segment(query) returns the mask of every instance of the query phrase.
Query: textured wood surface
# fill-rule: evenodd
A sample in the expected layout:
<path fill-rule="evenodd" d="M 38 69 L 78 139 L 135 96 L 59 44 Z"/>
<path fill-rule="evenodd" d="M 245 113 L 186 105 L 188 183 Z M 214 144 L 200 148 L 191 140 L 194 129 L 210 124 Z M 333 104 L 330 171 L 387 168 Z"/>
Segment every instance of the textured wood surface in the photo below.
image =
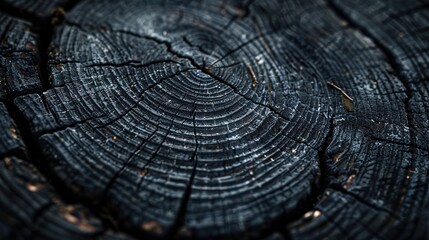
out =
<path fill-rule="evenodd" d="M 15 1 L 1 0 L 0 7 L 0 239 L 128 239 L 132 238 L 193 239 L 429 239 L 429 95 L 429 5 L 428 1 L 299 0 L 227 0 L 183 1 L 179 0 L 81 1 Z"/>

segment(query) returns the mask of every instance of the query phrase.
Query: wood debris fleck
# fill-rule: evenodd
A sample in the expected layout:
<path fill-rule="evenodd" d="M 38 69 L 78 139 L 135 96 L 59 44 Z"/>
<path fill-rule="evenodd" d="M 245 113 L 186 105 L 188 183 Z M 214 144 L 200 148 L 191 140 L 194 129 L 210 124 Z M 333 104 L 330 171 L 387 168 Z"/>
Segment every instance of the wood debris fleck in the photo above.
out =
<path fill-rule="evenodd" d="M 153 233 L 160 234 L 162 233 L 162 229 L 159 223 L 155 221 L 146 221 L 148 222 L 144 222 L 141 227 L 145 231 Z"/>
<path fill-rule="evenodd" d="M 342 99 L 342 103 L 345 109 L 349 112 L 350 112 L 354 111 L 353 98 L 352 98 L 342 89 L 332 82 L 328 81 L 327 84 L 331 87 L 337 90 L 341 93 Z"/>
<path fill-rule="evenodd" d="M 313 210 L 315 211 L 310 211 L 304 214 L 304 218 L 309 219 L 314 218 L 318 218 L 321 214 L 322 213 L 318 210 Z"/>
<path fill-rule="evenodd" d="M 43 186 L 42 184 L 38 183 L 28 183 L 27 185 L 27 189 L 31 192 L 36 192 L 40 190 Z"/>
<path fill-rule="evenodd" d="M 357 175 L 354 174 L 350 175 L 346 181 L 346 182 L 343 187 L 345 188 L 343 189 L 348 189 L 350 186 L 352 182 L 356 176 Z"/>
<path fill-rule="evenodd" d="M 146 169 L 140 169 L 139 171 L 138 169 L 138 174 L 142 177 L 146 176 L 148 172 L 148 170 Z"/>
<path fill-rule="evenodd" d="M 13 166 L 11 158 L 7 157 L 6 157 L 3 159 L 5 167 L 9 170 L 13 169 L 12 168 L 12 164 Z"/>
<path fill-rule="evenodd" d="M 257 82 L 257 78 L 251 66 L 249 65 L 247 65 L 247 67 L 248 71 L 252 78 L 253 79 L 252 84 L 252 88 L 256 88 Z"/>
<path fill-rule="evenodd" d="M 313 217 L 316 218 L 320 216 L 321 214 L 322 213 L 318 210 L 315 210 L 313 214 Z"/>
<path fill-rule="evenodd" d="M 9 129 L 10 133 L 12 137 L 12 138 L 16 139 L 18 137 L 18 133 L 16 128 L 13 127 Z"/>

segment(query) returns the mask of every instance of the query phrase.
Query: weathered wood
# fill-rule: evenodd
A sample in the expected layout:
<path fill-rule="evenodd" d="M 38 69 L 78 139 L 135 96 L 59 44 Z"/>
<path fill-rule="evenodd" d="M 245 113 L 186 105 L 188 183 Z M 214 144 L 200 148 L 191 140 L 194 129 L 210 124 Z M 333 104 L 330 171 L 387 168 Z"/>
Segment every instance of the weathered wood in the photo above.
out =
<path fill-rule="evenodd" d="M 30 30 L 31 25 L 28 23 L 14 19 L 9 16 L 4 14 L 0 14 L 0 84 L 0 100 L 5 100 L 28 93 L 37 92 L 41 92 L 42 88 L 42 85 L 39 79 L 39 62 L 38 45 L 36 37 Z"/>
<path fill-rule="evenodd" d="M 0 120 L 0 239 L 112 239 L 124 239 L 128 237 L 106 230 L 99 219 L 95 218 L 89 210 L 78 203 L 65 202 L 56 192 L 51 185 L 41 174 L 30 161 L 26 147 L 21 137 L 20 131 L 9 113 L 6 104 L 17 95 L 40 91 L 41 87 L 38 75 L 38 59 L 36 43 L 37 39 L 30 31 L 30 26 L 26 23 L 0 13 L 0 44 L 0 64 L 3 70 L 1 74 Z"/>
<path fill-rule="evenodd" d="M 6 109 L 2 103 L 0 103 L 0 113 L 2 117 L 2 130 L 6 128 L 10 132 L 1 134 L 0 144 L 2 147 L 0 150 L 0 226 L 0 239 L 59 239 L 93 239 L 128 238 L 115 233 L 105 232 L 100 220 L 96 219 L 90 212 L 79 204 L 73 203 L 65 203 L 55 192 L 50 184 L 41 175 L 32 164 L 14 156 L 26 156 L 22 149 L 23 143 L 14 123 L 10 118 Z"/>
<path fill-rule="evenodd" d="M 4 10 L 16 17 L 0 13 L 0 67 L 2 112 L 0 154 L 19 168 L 0 168 L 0 187 L 15 197 L 0 197 L 0 207 L 13 203 L 14 208 L 0 214 L 0 237 L 17 236 L 23 238 L 35 231 L 42 237 L 87 238 L 129 238 L 111 232 L 112 225 L 121 232 L 145 238 L 321 239 L 367 239 L 372 238 L 427 239 L 429 223 L 429 153 L 428 47 L 429 10 L 424 2 L 346 0 L 286 1 L 278 0 L 220 1 L 144 0 L 116 1 L 103 0 L 81 1 L 72 9 L 73 1 L 54 1 L 48 4 L 22 0 L 15 2 L 3 1 L 8 7 Z M 85 219 L 71 222 L 59 209 L 67 208 L 70 195 L 74 195 L 73 204 L 89 214 Z M 47 190 L 33 195 L 32 179 L 38 179 Z M 64 20 L 52 15 L 52 8 L 67 6 Z M 36 166 L 53 182 L 49 184 L 38 171 L 29 171 Z M 16 231 L 9 218 L 22 225 L 23 231 Z M 48 228 L 38 231 L 39 224 L 46 224 Z M 23 142 L 17 130 L 25 131 Z M 63 200 L 54 203 L 51 196 Z M 22 211 L 25 202 L 31 207 Z M 15 194 L 11 188 L 21 190 Z M 25 18 L 31 23 L 16 19 Z"/>
<path fill-rule="evenodd" d="M 64 8 L 68 8 L 78 2 L 77 0 L 51 0 L 47 1 L 31 0 L 0 0 L 0 6 L 4 9 L 6 9 L 22 16 L 29 17 L 37 21 L 41 21 L 48 20 L 52 16 L 57 15 L 59 11 L 63 11 Z"/>
<path fill-rule="evenodd" d="M 332 238 L 345 238 L 363 239 L 369 236 L 384 239 L 429 239 L 429 207 L 428 152 L 429 140 L 428 115 L 429 109 L 427 80 L 429 76 L 428 67 L 429 55 L 426 50 L 429 46 L 429 31 L 429 17 L 428 4 L 421 1 L 404 2 L 400 1 L 359 1 L 355 0 L 339 1 L 333 0 L 328 4 L 329 8 L 343 19 L 350 28 L 363 34 L 373 42 L 384 55 L 385 62 L 389 63 L 390 79 L 395 77 L 400 80 L 402 86 L 400 91 L 389 91 L 387 106 L 377 110 L 384 118 L 378 124 L 384 124 L 384 128 L 374 129 L 367 133 L 368 137 L 354 135 L 357 125 L 365 135 L 366 130 L 362 128 L 362 120 L 352 124 L 348 121 L 341 121 L 341 126 L 334 128 L 333 140 L 328 149 L 327 168 L 331 170 L 329 183 L 333 186 L 325 191 L 325 195 L 315 208 L 322 213 L 318 218 L 294 227 L 293 238 L 321 238 L 325 236 Z M 394 103 L 391 96 L 401 94 L 403 102 Z M 385 132 L 380 134 L 380 129 L 392 129 L 392 133 Z M 392 82 L 382 84 L 377 80 L 377 89 Z M 388 125 L 398 121 L 403 122 L 396 127 Z M 366 119 L 371 119 L 372 113 L 367 113 Z M 377 69 L 383 69 L 378 64 Z M 397 114 L 389 117 L 390 113 Z M 363 103 L 369 105 L 367 100 Z M 376 74 L 372 77 L 379 78 Z"/>

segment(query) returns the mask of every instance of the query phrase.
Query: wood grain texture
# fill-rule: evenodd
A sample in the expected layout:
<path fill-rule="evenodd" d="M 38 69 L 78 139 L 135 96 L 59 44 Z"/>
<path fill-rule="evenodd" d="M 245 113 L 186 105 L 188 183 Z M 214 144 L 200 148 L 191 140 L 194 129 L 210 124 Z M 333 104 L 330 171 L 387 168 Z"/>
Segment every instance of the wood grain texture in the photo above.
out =
<path fill-rule="evenodd" d="M 39 3 L 20 1 L 4 10 L 16 17 L 0 14 L 6 21 L 0 24 L 3 47 L 0 51 L 0 75 L 3 79 L 0 110 L 5 113 L 0 122 L 3 127 L 0 150 L 19 170 L 2 169 L 0 187 L 22 189 L 23 194 L 0 198 L 0 204 L 14 203 L 17 207 L 0 216 L 0 231 L 11 237 L 17 233 L 7 219 L 30 225 L 18 234 L 23 238 L 38 228 L 38 222 L 50 226 L 39 233 L 41 237 L 128 239 L 111 229 L 140 238 L 191 239 L 372 239 L 427 239 L 429 223 L 428 134 L 429 123 L 427 33 L 429 22 L 427 4 L 416 0 L 409 4 L 400 1 L 318 0 L 313 1 L 249 0 L 184 1 L 178 0 L 132 0 L 128 1 L 84 0 L 68 8 L 62 21 L 44 12 L 63 2 Z M 35 186 L 27 184 L 36 178 L 48 189 L 36 196 L 25 211 L 19 207 Z M 87 213 L 84 220 L 64 216 L 63 208 L 70 209 L 68 200 L 72 194 L 74 207 Z M 33 15 L 46 19 L 32 27 Z M 62 199 L 54 204 L 50 196 Z M 23 138 L 17 135 L 18 130 L 24 131 Z M 30 171 L 36 165 L 40 171 Z"/>
<path fill-rule="evenodd" d="M 0 100 L 4 100 L 18 96 L 26 93 L 41 92 L 42 88 L 42 85 L 39 79 L 39 57 L 36 36 L 30 31 L 31 25 L 27 22 L 15 20 L 11 16 L 4 14 L 0 14 L 0 90 Z"/>
<path fill-rule="evenodd" d="M 428 239 L 429 214 L 428 209 L 429 198 L 428 191 L 428 96 L 427 85 L 429 56 L 425 50 L 429 45 L 428 39 L 429 15 L 427 4 L 422 1 L 413 1 L 406 4 L 400 1 L 334 1 L 328 3 L 329 8 L 347 23 L 348 28 L 353 29 L 367 36 L 383 54 L 384 61 L 390 65 L 390 76 L 397 78 L 401 83 L 401 90 L 389 93 L 401 96 L 402 101 L 395 104 L 389 99 L 390 106 L 379 110 L 383 115 L 383 119 L 380 123 L 393 130 L 392 134 L 386 133 L 378 135 L 381 131 L 375 129 L 365 136 L 359 135 L 349 140 L 355 129 L 344 124 L 334 129 L 333 140 L 328 148 L 326 161 L 329 172 L 329 185 L 321 201 L 315 206 L 320 216 L 315 219 L 314 215 L 309 215 L 310 223 L 305 220 L 293 229 L 293 238 L 317 238 L 321 237 L 338 238 L 365 239 L 369 236 L 381 239 Z M 396 131 L 394 126 L 387 126 L 394 122 L 400 123 L 402 127 Z M 390 120 L 387 109 L 391 109 L 395 120 Z M 400 109 L 392 110 L 393 105 L 397 105 Z M 357 122 L 360 126 L 363 122 Z M 371 76 L 377 78 L 376 74 Z"/>
<path fill-rule="evenodd" d="M 115 233 L 105 228 L 102 222 L 93 215 L 89 210 L 78 203 L 72 203 L 70 199 L 65 200 L 57 194 L 49 181 L 36 169 L 35 163 L 30 157 L 17 125 L 11 116 L 7 106 L 11 105 L 9 101 L 18 95 L 41 90 L 38 70 L 37 39 L 29 30 L 29 25 L 10 16 L 0 14 L 1 23 L 0 28 L 2 33 L 0 52 L 0 67 L 5 70 L 1 75 L 2 83 L 0 105 L 0 239 L 116 239 L 129 239 L 126 235 Z"/>
<path fill-rule="evenodd" d="M 0 103 L 0 111 L 2 118 L 1 129 L 10 131 L 7 133 L 2 133 L 0 141 L 0 154 L 1 158 L 0 165 L 0 239 L 57 239 L 60 237 L 62 239 L 129 239 L 126 236 L 111 232 L 107 232 L 103 226 L 101 221 L 93 216 L 88 209 L 77 203 L 66 203 L 61 197 L 57 195 L 48 181 L 36 170 L 35 166 L 27 161 L 21 160 L 26 158 L 27 154 L 23 148 L 23 143 L 16 125 L 5 108 L 4 104 Z"/>
<path fill-rule="evenodd" d="M 39 21 L 47 20 L 58 12 L 59 8 L 67 8 L 71 6 L 77 2 L 77 0 L 51 0 L 47 1 L 31 0 L 1 0 L 0 5 L 3 9 L 7 9 L 21 15 L 25 16 L 30 17 L 34 20 Z"/>

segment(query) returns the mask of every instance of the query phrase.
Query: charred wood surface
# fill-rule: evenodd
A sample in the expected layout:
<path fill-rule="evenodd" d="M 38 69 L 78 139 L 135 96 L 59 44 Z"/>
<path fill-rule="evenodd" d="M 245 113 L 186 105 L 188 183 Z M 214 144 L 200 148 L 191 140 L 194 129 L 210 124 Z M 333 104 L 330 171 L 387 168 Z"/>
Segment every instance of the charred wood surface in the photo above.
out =
<path fill-rule="evenodd" d="M 208 0 L 202 1 L 168 0 L 17 1 L 1 0 L 0 9 L 0 239 L 250 239 L 429 239 L 429 215 L 429 5 L 427 1 L 299 0 Z"/>

